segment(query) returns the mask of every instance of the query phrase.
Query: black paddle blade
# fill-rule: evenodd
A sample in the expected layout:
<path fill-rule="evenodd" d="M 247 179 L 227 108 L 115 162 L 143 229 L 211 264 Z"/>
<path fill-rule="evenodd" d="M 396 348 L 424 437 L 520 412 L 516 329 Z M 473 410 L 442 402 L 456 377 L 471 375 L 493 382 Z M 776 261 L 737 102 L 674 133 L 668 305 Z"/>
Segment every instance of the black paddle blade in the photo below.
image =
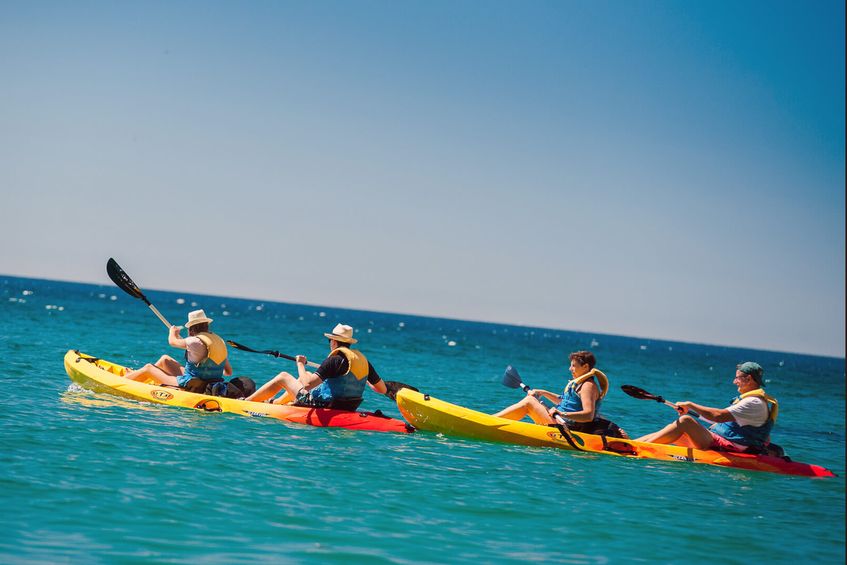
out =
<path fill-rule="evenodd" d="M 134 282 L 118 264 L 112 257 L 107 261 L 106 269 L 107 275 L 115 284 L 129 295 L 142 300 L 149 305 L 150 304 L 139 288 Z"/>
<path fill-rule="evenodd" d="M 384 381 L 387 389 L 386 396 L 392 400 L 396 400 L 396 395 L 398 391 L 404 388 L 407 388 L 418 393 L 419 391 L 418 389 L 410 385 L 401 382 L 395 381 Z"/>
<path fill-rule="evenodd" d="M 510 388 L 520 388 L 522 382 L 517 370 L 513 366 L 509 365 L 505 370 L 502 381 L 504 385 Z"/>
<path fill-rule="evenodd" d="M 653 400 L 657 401 L 664 404 L 665 400 L 663 397 L 651 394 L 643 389 L 630 385 L 622 385 L 621 390 L 628 395 L 638 399 Z"/>
<path fill-rule="evenodd" d="M 237 349 L 245 351 L 252 352 L 261 353 L 258 351 L 250 348 L 244 345 L 238 343 L 232 340 L 226 340 L 226 344 L 231 346 Z"/>

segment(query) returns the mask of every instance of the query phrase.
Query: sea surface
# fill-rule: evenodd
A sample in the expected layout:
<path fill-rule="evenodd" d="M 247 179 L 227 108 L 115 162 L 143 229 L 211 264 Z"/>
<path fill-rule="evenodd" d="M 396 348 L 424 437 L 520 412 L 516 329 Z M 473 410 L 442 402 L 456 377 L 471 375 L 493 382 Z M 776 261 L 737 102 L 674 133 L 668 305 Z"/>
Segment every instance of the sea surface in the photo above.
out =
<path fill-rule="evenodd" d="M 121 563 L 144 562 L 193 563 L 371 562 L 376 563 L 614 563 L 618 562 L 671 563 L 843 563 L 845 558 L 845 359 L 624 337 L 178 293 L 147 291 L 147 296 L 172 323 L 183 324 L 189 310 L 204 308 L 218 334 L 257 349 L 274 349 L 320 361 L 326 353 L 324 334 L 340 321 L 356 327 L 359 344 L 383 378 L 406 382 L 444 400 L 492 413 L 522 397 L 499 383 L 505 366 L 513 363 L 530 386 L 555 390 L 565 383 L 569 351 L 591 348 L 614 385 L 604 404 L 604 413 L 636 436 L 658 429 L 675 417 L 670 407 L 625 396 L 617 385 L 632 384 L 672 399 L 724 407 L 736 392 L 732 382 L 736 363 L 752 359 L 765 366 L 767 390 L 780 399 L 780 419 L 773 438 L 795 459 L 829 467 L 839 478 L 812 479 L 681 463 L 665 463 L 463 440 L 424 432 L 402 435 L 315 428 L 264 419 L 180 409 L 95 394 L 72 385 L 63 368 L 63 354 L 71 348 L 135 367 L 176 350 L 167 346 L 167 329 L 143 303 L 111 287 L 0 276 L 0 353 L 3 359 L 0 429 L 0 563 Z M 234 372 L 264 382 L 279 371 L 295 369 L 290 361 L 232 350 Z M 369 391 L 362 407 L 401 417 L 394 403 Z"/>

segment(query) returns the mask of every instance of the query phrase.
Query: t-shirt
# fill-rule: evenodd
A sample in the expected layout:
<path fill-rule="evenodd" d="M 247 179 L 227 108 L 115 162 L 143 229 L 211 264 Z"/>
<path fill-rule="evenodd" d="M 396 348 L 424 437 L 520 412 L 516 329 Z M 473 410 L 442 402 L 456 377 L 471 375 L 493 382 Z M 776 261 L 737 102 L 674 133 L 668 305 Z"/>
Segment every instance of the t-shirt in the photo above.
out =
<path fill-rule="evenodd" d="M 207 356 L 208 352 L 205 344 L 201 341 L 199 337 L 193 336 L 189 336 L 184 339 L 186 345 L 187 357 L 189 361 L 196 364 L 202 362 Z"/>
<path fill-rule="evenodd" d="M 342 355 L 331 355 L 323 361 L 318 369 L 314 373 L 323 380 L 340 377 L 346 374 L 349 370 L 349 363 L 346 357 Z M 367 378 L 370 383 L 376 385 L 381 379 L 372 366 L 368 361 L 368 374 Z"/>
<path fill-rule="evenodd" d="M 764 425 L 768 418 L 768 409 L 767 402 L 760 397 L 750 396 L 726 408 L 740 426 L 750 425 L 758 427 Z"/>

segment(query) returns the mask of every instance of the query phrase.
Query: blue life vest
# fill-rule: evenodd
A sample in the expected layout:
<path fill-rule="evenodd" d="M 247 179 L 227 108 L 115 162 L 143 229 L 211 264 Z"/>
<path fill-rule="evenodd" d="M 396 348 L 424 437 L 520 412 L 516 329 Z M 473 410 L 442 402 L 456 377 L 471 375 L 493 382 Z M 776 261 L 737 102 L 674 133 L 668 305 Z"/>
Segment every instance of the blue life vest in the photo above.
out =
<path fill-rule="evenodd" d="M 599 390 L 599 386 L 593 376 L 586 379 L 576 379 L 569 381 L 562 394 L 560 403 L 555 408 L 562 413 L 575 412 L 579 412 L 583 410 L 582 400 L 578 391 L 584 383 L 589 380 L 593 381 Z M 599 409 L 603 398 L 598 398 L 595 403 L 595 419 L 599 414 Z"/>
<path fill-rule="evenodd" d="M 341 376 L 327 379 L 309 393 L 312 398 L 327 402 L 336 399 L 353 399 L 362 398 L 367 381 L 367 377 L 369 373 L 368 361 L 360 351 L 347 348 L 339 347 L 331 352 L 329 356 L 338 355 L 345 357 L 348 361 L 348 372 Z"/>
<path fill-rule="evenodd" d="M 184 387 L 191 378 L 198 378 L 204 380 L 213 380 L 222 379 L 227 359 L 227 354 L 225 342 L 218 335 L 207 332 L 196 335 L 207 346 L 207 357 L 198 363 L 194 363 L 188 359 L 188 353 L 186 350 L 185 359 L 186 357 L 185 372 L 177 379 L 179 387 Z"/>
<path fill-rule="evenodd" d="M 768 409 L 768 418 L 762 426 L 745 425 L 743 426 L 734 420 L 727 422 L 716 423 L 709 429 L 713 432 L 732 442 L 737 444 L 760 449 L 766 446 L 769 442 L 770 433 L 775 423 L 778 407 L 777 401 L 768 395 L 761 388 L 736 397 L 731 404 L 735 404 L 743 398 L 750 396 L 756 396 L 765 401 Z"/>

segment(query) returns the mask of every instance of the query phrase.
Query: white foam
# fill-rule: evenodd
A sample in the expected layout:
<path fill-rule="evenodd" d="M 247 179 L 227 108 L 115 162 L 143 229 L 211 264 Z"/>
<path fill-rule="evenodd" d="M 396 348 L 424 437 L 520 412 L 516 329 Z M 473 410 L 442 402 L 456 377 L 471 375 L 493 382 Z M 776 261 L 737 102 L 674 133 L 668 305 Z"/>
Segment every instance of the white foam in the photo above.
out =
<path fill-rule="evenodd" d="M 34 294 L 34 291 L 28 290 L 23 290 L 22 293 L 23 296 L 28 296 Z"/>
<path fill-rule="evenodd" d="M 178 298 L 176 301 L 176 303 L 181 305 L 185 303 L 185 299 L 183 298 Z"/>
<path fill-rule="evenodd" d="M 647 348 L 647 346 L 645 345 L 641 345 L 640 348 L 642 350 L 646 350 Z"/>
<path fill-rule="evenodd" d="M 111 301 L 115 301 L 117 300 L 117 296 L 115 295 L 111 295 L 110 298 Z"/>
<path fill-rule="evenodd" d="M 322 311 L 318 313 L 319 317 L 326 317 L 326 313 Z"/>
<path fill-rule="evenodd" d="M 447 342 L 447 345 L 451 347 L 456 346 L 456 342 L 451 340 Z"/>

